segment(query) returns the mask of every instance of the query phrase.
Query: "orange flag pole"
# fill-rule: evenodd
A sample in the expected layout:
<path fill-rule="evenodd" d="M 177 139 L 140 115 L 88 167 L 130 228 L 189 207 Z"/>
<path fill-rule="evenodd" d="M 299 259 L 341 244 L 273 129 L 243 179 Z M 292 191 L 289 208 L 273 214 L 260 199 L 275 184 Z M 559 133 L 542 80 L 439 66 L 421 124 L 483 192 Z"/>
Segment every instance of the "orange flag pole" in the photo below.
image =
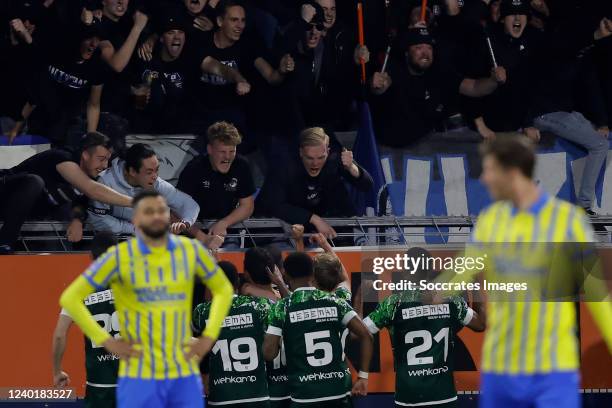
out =
<path fill-rule="evenodd" d="M 426 0 L 422 0 L 421 10 L 421 14 L 420 21 L 422 22 L 426 22 L 426 17 L 427 5 L 428 1 Z"/>
<path fill-rule="evenodd" d="M 357 5 L 358 23 L 358 27 L 359 45 L 364 47 L 364 35 L 363 12 L 363 7 L 360 1 Z M 361 79 L 362 83 L 366 83 L 366 74 L 365 63 L 362 58 L 360 62 L 361 68 Z"/>

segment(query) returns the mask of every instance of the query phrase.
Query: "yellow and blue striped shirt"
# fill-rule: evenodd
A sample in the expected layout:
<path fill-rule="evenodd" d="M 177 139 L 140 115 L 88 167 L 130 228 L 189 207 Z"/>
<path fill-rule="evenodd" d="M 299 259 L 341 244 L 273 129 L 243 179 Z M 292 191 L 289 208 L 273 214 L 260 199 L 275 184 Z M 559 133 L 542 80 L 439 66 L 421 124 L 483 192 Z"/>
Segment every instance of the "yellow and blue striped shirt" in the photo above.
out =
<path fill-rule="evenodd" d="M 525 374 L 575 370 L 579 367 L 579 350 L 576 334 L 575 304 L 570 301 L 547 301 L 539 295 L 544 286 L 537 275 L 547 275 L 563 259 L 553 259 L 563 246 L 552 243 L 594 242 L 593 232 L 582 210 L 569 203 L 542 193 L 536 203 L 528 210 L 519 211 L 511 203 L 501 201 L 493 204 L 480 214 L 473 231 L 473 241 L 490 250 L 485 279 L 500 281 L 522 281 L 541 286 L 522 293 L 515 293 L 504 301 L 490 301 L 487 306 L 487 327 L 482 356 L 482 371 L 511 374 L 520 373 Z"/>
<path fill-rule="evenodd" d="M 140 238 L 133 238 L 112 247 L 86 270 L 64 293 L 60 301 L 87 335 L 99 344 L 106 340 L 108 333 L 91 326 L 91 315 L 86 316 L 74 299 L 83 299 L 83 292 L 98 290 L 111 286 L 120 323 L 120 333 L 125 340 L 139 344 L 143 355 L 120 361 L 119 377 L 150 379 L 170 379 L 189 376 L 200 372 L 196 360 L 187 361 L 184 355 L 184 348 L 192 338 L 190 327 L 194 277 L 199 277 L 211 290 L 213 294 L 211 317 L 214 321 L 203 334 L 213 338 L 217 337 L 232 300 L 233 290 L 231 285 L 207 250 L 196 240 L 170 235 L 167 247 L 149 248 Z"/>

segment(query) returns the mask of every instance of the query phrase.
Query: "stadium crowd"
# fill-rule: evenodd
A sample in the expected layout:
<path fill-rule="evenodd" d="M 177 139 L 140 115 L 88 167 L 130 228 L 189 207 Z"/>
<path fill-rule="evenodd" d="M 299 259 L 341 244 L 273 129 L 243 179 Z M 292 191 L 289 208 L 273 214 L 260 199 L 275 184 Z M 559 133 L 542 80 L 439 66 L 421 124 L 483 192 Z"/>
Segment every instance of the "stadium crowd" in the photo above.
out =
<path fill-rule="evenodd" d="M 609 148 L 609 126 L 612 119 L 612 5 L 606 0 L 432 0 L 422 16 L 420 0 L 364 0 L 365 41 L 360 45 L 355 2 L 328 0 L 25 0 L 13 0 L 0 3 L 1 118 L 10 144 L 24 133 L 45 136 L 54 147 L 0 173 L 1 213 L 0 252 L 11 252 L 22 223 L 30 216 L 69 220 L 68 237 L 73 243 L 81 240 L 84 223 L 116 233 L 132 233 L 130 200 L 139 190 L 154 188 L 165 196 L 173 212 L 172 232 L 190 234 L 212 248 L 222 245 L 228 228 L 252 216 L 273 216 L 334 239 L 337 233 L 323 218 L 357 215 L 346 185 L 368 192 L 374 184 L 369 174 L 337 140 L 336 132 L 356 129 L 359 102 L 368 101 L 380 150 L 398 152 L 425 141 L 433 132 L 466 126 L 486 140 L 505 132 L 519 132 L 538 143 L 541 132 L 549 132 L 589 151 L 577 201 L 591 216 L 595 185 Z M 185 167 L 176 188 L 158 177 L 159 160 L 148 145 L 124 146 L 127 133 L 197 134 L 200 155 Z M 268 173 L 256 201 L 253 174 L 245 155 L 257 150 L 263 153 Z M 216 218 L 217 222 L 203 230 L 196 220 Z"/>

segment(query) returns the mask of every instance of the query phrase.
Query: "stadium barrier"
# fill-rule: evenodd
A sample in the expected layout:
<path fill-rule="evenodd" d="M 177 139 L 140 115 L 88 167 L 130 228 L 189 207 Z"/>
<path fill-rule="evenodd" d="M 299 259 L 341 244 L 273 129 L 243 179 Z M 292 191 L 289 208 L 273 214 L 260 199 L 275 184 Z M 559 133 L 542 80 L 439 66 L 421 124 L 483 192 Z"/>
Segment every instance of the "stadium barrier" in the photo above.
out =
<path fill-rule="evenodd" d="M 0 306 L 3 311 L 1 350 L 4 370 L 0 370 L 0 386 L 18 386 L 41 387 L 52 385 L 51 346 L 52 335 L 59 312 L 58 300 L 61 291 L 90 264 L 90 256 L 83 254 L 67 254 L 63 255 L 21 255 L 0 257 Z M 595 391 L 612 389 L 612 359 L 597 329 L 584 305 L 580 305 L 580 323 L 579 332 L 582 367 L 582 388 Z M 455 347 L 456 385 L 461 394 L 476 394 L 479 388 L 479 375 L 478 371 L 483 334 L 464 329 L 458 334 L 461 340 Z M 394 389 L 394 378 L 392 348 L 387 331 L 381 333 L 376 343 L 369 385 L 370 393 L 392 393 Z M 63 367 L 70 375 L 72 383 L 80 396 L 84 395 L 84 385 L 85 381 L 83 339 L 79 330 L 73 328 L 70 332 Z M 369 250 L 341 249 L 338 253 L 350 275 L 354 287 L 360 281 L 363 270 L 363 261 Z M 219 258 L 233 262 L 241 271 L 243 260 L 243 252 L 221 252 Z M 357 358 L 349 343 L 347 351 L 349 359 Z M 432 255 L 443 252 L 448 253 L 448 249 L 431 248 Z"/>

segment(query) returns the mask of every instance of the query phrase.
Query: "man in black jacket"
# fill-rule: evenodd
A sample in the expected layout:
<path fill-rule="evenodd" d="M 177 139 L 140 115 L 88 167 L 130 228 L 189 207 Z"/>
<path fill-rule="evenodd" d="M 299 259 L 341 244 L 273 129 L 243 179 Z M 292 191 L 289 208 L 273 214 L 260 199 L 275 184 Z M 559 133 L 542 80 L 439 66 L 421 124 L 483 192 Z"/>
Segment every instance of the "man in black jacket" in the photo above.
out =
<path fill-rule="evenodd" d="M 343 128 L 348 121 L 351 101 L 358 86 L 358 66 L 361 60 L 368 63 L 369 53 L 366 47 L 355 44 L 355 36 L 340 22 L 336 20 L 336 4 L 334 0 L 318 0 L 304 3 L 301 7 L 301 17 L 293 21 L 282 29 L 276 51 L 281 55 L 289 53 L 295 62 L 295 69 L 284 85 L 285 103 L 283 107 L 288 109 L 286 116 L 292 134 L 296 135 L 303 127 L 320 126 L 327 128 Z"/>
<path fill-rule="evenodd" d="M 531 12 L 529 2 L 522 0 L 514 2 L 502 2 L 500 9 L 500 22 L 491 29 L 490 38 L 496 61 L 500 65 L 504 66 L 508 74 L 508 80 L 491 95 L 473 102 L 478 105 L 477 110 L 480 114 L 476 116 L 475 123 L 476 129 L 483 138 L 487 139 L 495 137 L 495 132 L 513 132 L 522 129 L 524 133 L 532 138 L 537 138 L 537 130 L 527 123 L 527 115 L 531 98 L 536 85 L 537 77 L 534 73 L 534 68 L 542 63 L 544 40 L 544 34 L 527 24 Z M 482 72 L 492 64 L 491 55 L 488 50 L 481 57 Z"/>
<path fill-rule="evenodd" d="M 283 172 L 268 175 L 256 202 L 256 211 L 260 215 L 277 217 L 290 224 L 304 224 L 307 230 L 315 230 L 329 238 L 334 238 L 337 232 L 321 217 L 349 217 L 357 214 L 345 185 L 345 181 L 364 193 L 373 187 L 373 181 L 369 173 L 354 161 L 352 152 L 345 150 L 338 157 L 329 157 L 329 137 L 321 127 L 303 129 L 300 135 L 300 152 L 301 164 L 290 164 Z"/>
<path fill-rule="evenodd" d="M 600 133 L 594 126 L 581 112 L 576 111 L 576 102 L 574 93 L 578 81 L 584 73 L 583 68 L 590 55 L 612 37 L 612 19 L 601 17 L 597 23 L 587 16 L 576 15 L 574 19 L 564 19 L 553 31 L 543 59 L 544 63 L 537 75 L 537 88 L 534 92 L 530 107 L 528 120 L 539 130 L 551 132 L 557 136 L 570 141 L 587 150 L 588 154 L 577 198 L 578 204 L 584 208 L 589 215 L 594 215 L 592 204 L 595 194 L 595 186 L 609 149 L 608 130 L 605 126 Z M 585 106 L 583 112 L 592 111 L 593 107 Z M 590 103 L 598 103 L 596 98 L 591 98 Z"/>
<path fill-rule="evenodd" d="M 505 69 L 500 66 L 493 69 L 489 77 L 474 79 L 465 77 L 451 68 L 435 62 L 434 40 L 426 28 L 414 28 L 407 31 L 400 40 L 402 60 L 389 60 L 388 72 L 375 72 L 370 82 L 373 121 L 378 142 L 385 146 L 398 148 L 410 146 L 429 134 L 442 123 L 449 112 L 448 107 L 460 94 L 472 97 L 480 97 L 491 94 L 500 83 L 504 83 L 506 79 Z"/>

